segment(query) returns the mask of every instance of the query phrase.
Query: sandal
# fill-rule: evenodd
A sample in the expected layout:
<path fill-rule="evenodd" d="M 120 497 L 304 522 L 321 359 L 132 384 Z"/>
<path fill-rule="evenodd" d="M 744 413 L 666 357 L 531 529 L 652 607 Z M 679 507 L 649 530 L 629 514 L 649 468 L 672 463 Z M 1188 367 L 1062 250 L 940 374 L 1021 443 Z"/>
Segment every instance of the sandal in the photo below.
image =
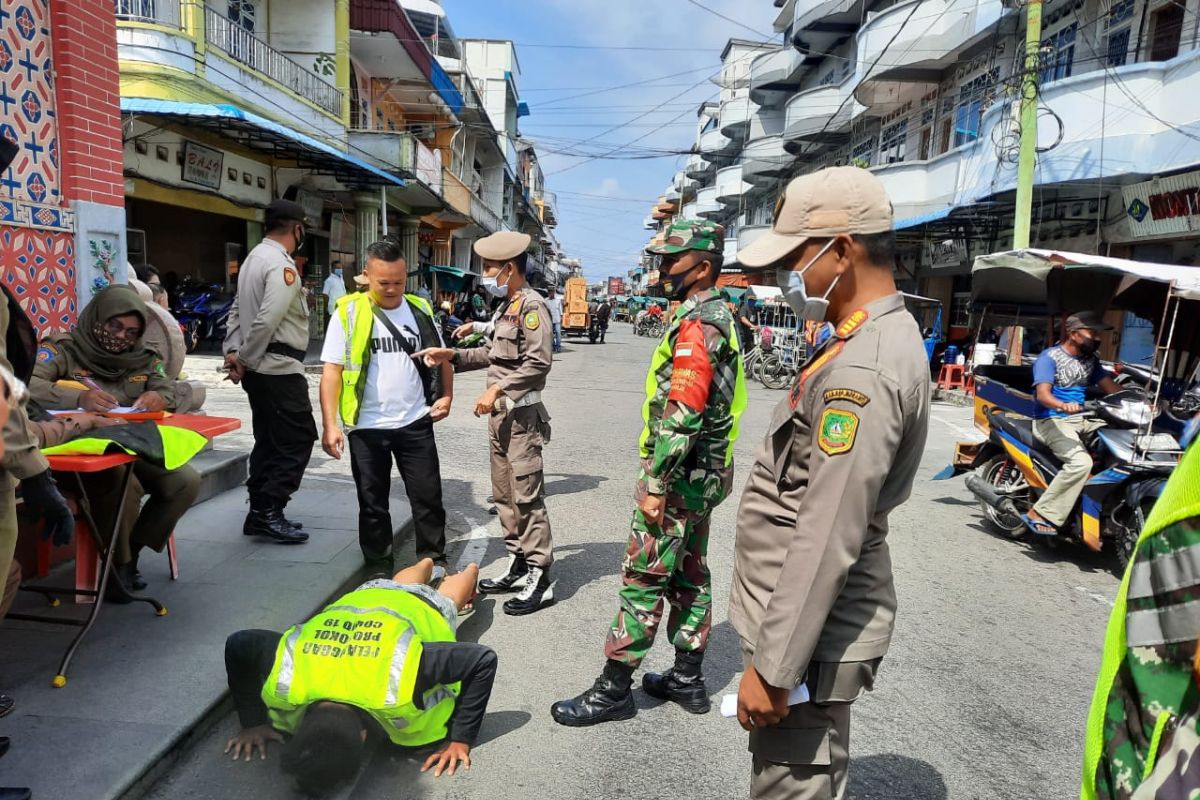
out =
<path fill-rule="evenodd" d="M 1020 518 L 1022 522 L 1029 531 L 1037 535 L 1044 536 L 1055 536 L 1059 533 L 1056 528 L 1047 522 L 1040 520 L 1035 520 L 1027 514 L 1022 514 Z"/>
<path fill-rule="evenodd" d="M 474 602 L 473 600 L 461 609 L 457 611 L 457 622 L 460 624 L 471 617 L 475 612 Z"/>
<path fill-rule="evenodd" d="M 449 573 L 444 565 L 438 564 L 434 565 L 428 585 L 435 590 L 438 589 Z"/>

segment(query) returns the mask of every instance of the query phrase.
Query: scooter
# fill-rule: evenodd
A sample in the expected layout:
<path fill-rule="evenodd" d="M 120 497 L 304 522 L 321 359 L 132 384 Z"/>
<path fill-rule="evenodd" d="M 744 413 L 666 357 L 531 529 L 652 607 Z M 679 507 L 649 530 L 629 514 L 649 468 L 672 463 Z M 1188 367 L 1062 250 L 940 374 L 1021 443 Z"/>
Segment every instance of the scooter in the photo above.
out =
<path fill-rule="evenodd" d="M 204 341 L 220 342 L 225 338 L 229 314 L 233 304 L 233 297 L 222 292 L 218 286 L 212 285 L 195 284 L 181 288 L 176 307 L 171 310 L 182 330 L 187 351 L 192 352 Z"/>
<path fill-rule="evenodd" d="M 1092 550 L 1112 552 L 1121 571 L 1127 566 L 1150 510 L 1183 452 L 1175 435 L 1149 425 L 1157 416 L 1141 391 L 1125 390 L 1086 403 L 1082 416 L 1100 418 L 1106 425 L 1084 439 L 1095 466 L 1077 504 L 1057 537 L 1047 537 L 1047 541 L 1066 539 L 1080 541 Z M 979 501 L 989 524 L 1005 537 L 1018 541 L 1032 535 L 1022 521 L 1063 466 L 1050 450 L 1033 436 L 1033 420 L 994 409 L 989 415 L 989 435 L 967 463 L 949 466 L 933 479 L 944 480 L 971 469 L 965 485 Z"/>

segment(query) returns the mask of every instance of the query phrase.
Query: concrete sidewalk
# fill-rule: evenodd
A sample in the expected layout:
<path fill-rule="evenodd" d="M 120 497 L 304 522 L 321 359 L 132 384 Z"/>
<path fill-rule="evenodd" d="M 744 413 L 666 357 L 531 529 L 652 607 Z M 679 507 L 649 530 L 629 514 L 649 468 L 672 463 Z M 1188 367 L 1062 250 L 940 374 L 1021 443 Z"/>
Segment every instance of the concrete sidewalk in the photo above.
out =
<path fill-rule="evenodd" d="M 15 712 L 0 722 L 0 735 L 12 737 L 12 749 L 0 762 L 0 786 L 31 786 L 35 800 L 106 800 L 121 797 L 164 757 L 172 752 L 227 696 L 222 647 L 228 634 L 243 628 L 282 629 L 310 615 L 361 573 L 362 560 L 357 544 L 357 505 L 352 482 L 346 477 L 308 478 L 288 509 L 288 516 L 304 524 L 311 541 L 301 546 L 282 546 L 242 536 L 241 528 L 246 510 L 244 490 L 232 490 L 193 507 L 176 530 L 181 580 L 170 582 L 166 556 L 144 555 L 140 565 L 152 595 L 167 607 L 168 615 L 159 619 L 147 604 L 107 605 L 70 666 L 66 688 L 50 688 L 58 660 L 78 628 L 9 621 L 0 626 L 0 689 L 16 698 Z M 66 603 L 52 610 L 36 595 L 21 593 L 17 610 L 82 617 L 89 608 Z M 411 520 L 408 506 L 401 498 L 392 498 L 393 516 L 398 532 Z M 72 578 L 71 564 L 46 582 L 68 586 Z"/>

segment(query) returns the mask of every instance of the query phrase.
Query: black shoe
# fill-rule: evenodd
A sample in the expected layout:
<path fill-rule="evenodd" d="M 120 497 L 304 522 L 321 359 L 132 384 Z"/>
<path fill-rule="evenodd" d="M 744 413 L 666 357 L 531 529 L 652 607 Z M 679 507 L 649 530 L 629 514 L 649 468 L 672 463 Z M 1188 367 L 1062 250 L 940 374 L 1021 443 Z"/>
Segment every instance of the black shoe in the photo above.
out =
<path fill-rule="evenodd" d="M 393 554 L 379 557 L 370 557 L 364 554 L 364 569 L 372 579 L 378 578 L 391 579 L 396 572 Z"/>
<path fill-rule="evenodd" d="M 528 585 L 530 568 L 522 554 L 511 554 L 506 574 L 496 579 L 489 579 L 481 580 L 478 585 L 478 591 L 483 594 L 493 594 L 514 592 L 522 590 Z"/>
<path fill-rule="evenodd" d="M 285 544 L 298 544 L 308 541 L 308 535 L 288 525 L 279 509 L 273 507 L 265 510 L 251 509 L 246 518 L 243 528 L 243 533 L 247 535 L 267 537 L 277 542 Z"/>
<path fill-rule="evenodd" d="M 559 701 L 551 707 L 551 714 L 555 722 L 569 727 L 585 727 L 603 722 L 629 719 L 636 715 L 637 711 L 631 689 L 633 667 L 609 659 L 600 676 L 589 690 L 572 699 Z"/>
<path fill-rule="evenodd" d="M 496 506 L 493 505 L 488 508 L 488 514 L 494 516 L 498 515 L 498 510 Z"/>
<path fill-rule="evenodd" d="M 0 800 L 31 800 L 32 796 L 30 788 L 0 787 Z"/>
<path fill-rule="evenodd" d="M 122 566 L 114 566 L 108 577 L 104 592 L 104 602 L 108 603 L 122 605 L 134 603 L 134 598 L 123 582 L 120 574 Z"/>
<path fill-rule="evenodd" d="M 114 566 L 114 574 L 120 578 L 122 585 L 131 591 L 138 592 L 147 588 L 148 584 L 142 579 L 135 560 L 125 564 Z"/>
<path fill-rule="evenodd" d="M 503 610 L 507 615 L 520 616 L 531 614 L 554 603 L 550 576 L 548 568 L 529 566 L 528 585 L 515 597 L 510 599 L 503 604 Z"/>
<path fill-rule="evenodd" d="M 486 503 L 490 505 L 494 505 L 495 501 L 495 500 L 493 495 L 489 495 L 486 499 Z"/>
<path fill-rule="evenodd" d="M 10 696 L 4 694 L 0 694 L 0 718 L 7 716 L 13 709 L 15 705 L 15 700 Z"/>
<path fill-rule="evenodd" d="M 1 757 L 8 752 L 10 745 L 10 741 L 9 737 L 0 737 L 0 757 Z"/>
<path fill-rule="evenodd" d="M 702 654 L 689 651 L 677 650 L 675 666 L 662 673 L 648 673 L 643 676 L 642 687 L 647 694 L 658 699 L 672 701 L 690 713 L 699 714 L 709 713 L 711 704 L 701 671 Z"/>

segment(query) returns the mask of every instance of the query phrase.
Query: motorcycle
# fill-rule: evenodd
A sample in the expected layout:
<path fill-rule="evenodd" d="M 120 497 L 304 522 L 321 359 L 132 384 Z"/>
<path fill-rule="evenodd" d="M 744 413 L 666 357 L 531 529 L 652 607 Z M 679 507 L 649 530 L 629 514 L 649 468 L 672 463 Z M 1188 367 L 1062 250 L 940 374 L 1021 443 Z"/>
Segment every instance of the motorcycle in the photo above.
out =
<path fill-rule="evenodd" d="M 661 338 L 665 332 L 665 324 L 660 316 L 647 314 L 637 319 L 634 326 L 634 334 L 641 336 L 645 336 L 657 339 Z"/>
<path fill-rule="evenodd" d="M 1106 425 L 1083 438 L 1095 466 L 1080 498 L 1057 538 L 1080 541 L 1092 549 L 1112 551 L 1121 570 L 1128 565 L 1150 510 L 1183 452 L 1175 436 L 1152 424 L 1158 416 L 1139 390 L 1126 390 L 1086 403 L 1082 416 L 1098 418 Z M 1001 535 L 1017 541 L 1032 535 L 1020 518 L 1032 508 L 1061 469 L 1061 462 L 1033 435 L 1033 420 L 992 408 L 988 415 L 988 437 L 969 457 L 939 473 L 934 480 L 945 480 L 970 469 L 965 486 L 980 502 L 985 518 Z"/>
<path fill-rule="evenodd" d="M 229 314 L 233 304 L 233 296 L 225 294 L 217 285 L 192 283 L 181 287 L 176 304 L 171 310 L 182 330 L 187 351 L 191 352 L 197 349 L 203 341 L 220 343 L 225 338 Z"/>

